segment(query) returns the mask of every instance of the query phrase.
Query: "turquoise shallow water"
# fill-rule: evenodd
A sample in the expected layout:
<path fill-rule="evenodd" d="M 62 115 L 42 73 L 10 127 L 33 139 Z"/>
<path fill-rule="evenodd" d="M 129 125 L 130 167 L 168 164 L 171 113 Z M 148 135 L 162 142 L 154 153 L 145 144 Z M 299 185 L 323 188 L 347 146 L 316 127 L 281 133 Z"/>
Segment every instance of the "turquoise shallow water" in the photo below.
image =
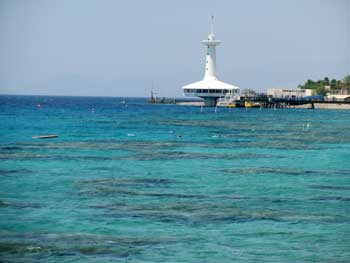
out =
<path fill-rule="evenodd" d="M 218 109 L 217 113 L 208 108 L 201 112 L 199 108 L 170 105 L 148 105 L 145 99 L 127 99 L 127 107 L 120 103 L 121 98 L 104 98 L 0 96 L 1 107 L 0 154 L 0 261 L 11 262 L 350 262 L 350 111 L 267 109 Z M 32 139 L 33 135 L 58 134 L 59 138 L 46 140 Z"/>

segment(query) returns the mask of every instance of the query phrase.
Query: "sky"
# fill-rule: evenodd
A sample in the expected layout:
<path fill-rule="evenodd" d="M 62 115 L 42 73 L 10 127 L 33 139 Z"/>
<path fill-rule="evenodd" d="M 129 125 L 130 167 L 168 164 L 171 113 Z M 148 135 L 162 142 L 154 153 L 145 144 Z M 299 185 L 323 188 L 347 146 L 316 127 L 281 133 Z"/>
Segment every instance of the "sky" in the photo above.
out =
<path fill-rule="evenodd" d="M 182 97 L 181 86 L 200 80 L 204 77 L 205 48 L 200 42 L 207 37 L 210 30 L 210 16 L 215 15 L 215 37 L 223 42 L 217 49 L 217 73 L 220 80 L 236 85 L 243 89 L 253 89 L 261 93 L 270 88 L 295 88 L 309 79 L 322 79 L 326 77 L 340 79 L 350 72 L 350 0 L 291 0 L 287 1 L 273 0 L 229 0 L 225 1 L 189 0 L 164 1 L 158 0 L 137 1 L 101 0 L 0 0 L 0 94 L 11 94 L 142 97 L 149 96 L 151 89 L 157 92 L 159 96 Z"/>

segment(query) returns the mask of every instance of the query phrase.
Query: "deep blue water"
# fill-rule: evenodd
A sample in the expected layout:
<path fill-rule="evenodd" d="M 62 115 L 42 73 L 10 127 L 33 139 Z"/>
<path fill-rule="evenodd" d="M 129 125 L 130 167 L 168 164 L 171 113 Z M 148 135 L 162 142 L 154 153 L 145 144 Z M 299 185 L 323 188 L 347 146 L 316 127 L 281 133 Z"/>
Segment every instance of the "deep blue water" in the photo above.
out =
<path fill-rule="evenodd" d="M 120 103 L 123 98 L 0 96 L 0 262 L 350 262 L 350 111 L 285 109 L 219 109 L 216 114 L 212 108 L 206 108 L 201 113 L 199 108 L 173 105 L 149 105 L 145 99 L 126 99 L 127 107 Z M 31 137 L 45 134 L 58 134 L 59 138 L 42 140 Z"/>

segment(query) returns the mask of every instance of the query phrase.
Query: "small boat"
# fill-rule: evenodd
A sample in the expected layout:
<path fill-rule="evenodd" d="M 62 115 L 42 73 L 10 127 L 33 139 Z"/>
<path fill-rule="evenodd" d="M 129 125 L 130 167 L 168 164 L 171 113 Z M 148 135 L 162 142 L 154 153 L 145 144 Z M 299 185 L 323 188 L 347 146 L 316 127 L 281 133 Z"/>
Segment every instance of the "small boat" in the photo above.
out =
<path fill-rule="evenodd" d="M 50 134 L 48 135 L 44 135 L 34 136 L 31 138 L 38 139 L 45 139 L 56 138 L 60 136 L 54 134 Z"/>
<path fill-rule="evenodd" d="M 258 103 L 254 103 L 250 101 L 245 101 L 244 104 L 245 108 L 260 108 L 260 104 Z"/>
<path fill-rule="evenodd" d="M 220 98 L 217 103 L 217 106 L 221 106 L 231 108 L 236 108 L 237 106 L 236 100 L 237 102 L 240 98 L 240 96 L 234 91 L 232 90 L 226 93 L 225 92 L 225 96 Z"/>

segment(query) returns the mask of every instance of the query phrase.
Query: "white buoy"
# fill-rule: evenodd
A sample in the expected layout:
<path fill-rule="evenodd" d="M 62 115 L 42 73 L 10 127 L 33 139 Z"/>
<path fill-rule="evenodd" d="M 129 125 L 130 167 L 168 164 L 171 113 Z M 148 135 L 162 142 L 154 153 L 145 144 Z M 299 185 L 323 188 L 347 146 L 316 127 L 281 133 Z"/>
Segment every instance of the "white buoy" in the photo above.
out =
<path fill-rule="evenodd" d="M 306 127 L 306 131 L 308 131 L 310 127 L 310 123 L 307 123 Z"/>

